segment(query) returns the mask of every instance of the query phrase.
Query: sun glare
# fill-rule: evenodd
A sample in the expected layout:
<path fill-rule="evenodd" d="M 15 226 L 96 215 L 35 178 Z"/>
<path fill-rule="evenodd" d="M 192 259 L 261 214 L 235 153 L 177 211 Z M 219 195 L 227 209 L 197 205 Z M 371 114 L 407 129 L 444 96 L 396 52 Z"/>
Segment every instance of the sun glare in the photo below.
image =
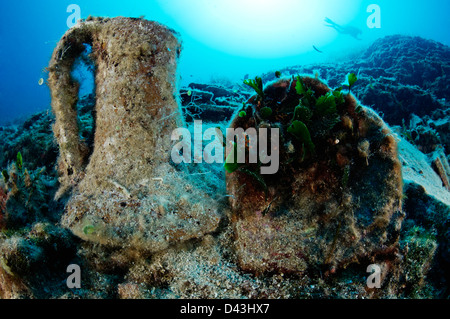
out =
<path fill-rule="evenodd" d="M 323 20 L 327 16 L 342 24 L 350 23 L 356 16 L 360 8 L 361 0 L 219 0 L 194 0 L 188 1 L 160 0 L 160 5 L 174 20 L 181 27 L 181 32 L 208 46 L 229 54 L 243 56 L 260 58 L 289 56 L 301 53 L 311 49 L 312 45 L 325 45 L 334 39 L 337 35 L 335 31 L 324 26 Z"/>

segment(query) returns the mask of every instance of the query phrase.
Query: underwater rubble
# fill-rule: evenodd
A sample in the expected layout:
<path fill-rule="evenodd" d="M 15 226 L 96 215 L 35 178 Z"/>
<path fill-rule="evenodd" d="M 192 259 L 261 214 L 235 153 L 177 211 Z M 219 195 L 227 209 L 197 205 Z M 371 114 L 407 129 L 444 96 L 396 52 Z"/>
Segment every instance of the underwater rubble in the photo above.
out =
<path fill-rule="evenodd" d="M 218 84 L 208 84 L 190 83 L 187 87 L 180 90 L 181 105 L 184 112 L 186 121 L 191 122 L 195 120 L 200 120 L 207 122 L 216 122 L 229 121 L 235 112 L 251 95 L 248 91 L 239 91 L 236 89 L 225 87 Z"/>
<path fill-rule="evenodd" d="M 62 146 L 66 141 L 52 131 L 61 126 L 57 121 L 72 116 L 63 102 L 52 111 L 37 112 L 20 125 L 0 127 L 0 287 L 0 298 L 349 298 L 448 298 L 450 277 L 449 222 L 450 204 L 448 156 L 450 119 L 448 109 L 450 49 L 438 43 L 418 38 L 392 36 L 378 40 L 354 62 L 285 68 L 278 79 L 273 71 L 261 76 L 260 92 L 241 85 L 237 89 L 217 84 L 193 83 L 179 90 L 181 112 L 166 122 L 164 117 L 178 111 L 178 106 L 172 95 L 173 87 L 165 86 L 161 92 L 152 92 L 131 106 L 136 116 L 127 123 L 121 109 L 96 117 L 111 101 L 90 95 L 77 99 L 73 91 L 62 93 L 57 80 L 53 83 L 54 101 L 66 95 L 78 115 L 71 118 L 74 137 L 80 144 Z M 256 164 L 225 169 L 222 165 L 195 164 L 176 165 L 165 161 L 166 146 L 160 153 L 141 145 L 153 145 L 160 132 L 171 130 L 178 124 L 192 128 L 193 119 L 201 119 L 211 127 L 280 127 L 280 173 L 273 175 L 258 176 Z M 75 32 L 95 34 L 93 50 L 109 74 L 116 72 L 114 58 L 119 52 L 110 52 L 107 45 L 116 23 L 128 25 L 128 37 L 136 24 L 157 31 L 160 43 L 177 46 L 171 30 L 136 19 L 94 19 Z M 129 48 L 117 36 L 116 50 L 130 50 L 127 67 L 138 73 L 158 62 L 172 65 L 160 68 L 156 81 L 163 86 L 168 70 L 175 67 L 176 51 L 154 47 L 151 57 L 144 56 L 137 45 Z M 81 288 L 69 289 L 66 284 L 68 264 L 77 264 L 82 268 Z M 381 289 L 366 286 L 369 264 L 377 264 L 382 268 Z M 102 148 L 109 140 L 102 138 L 124 135 L 145 140 L 118 145 L 122 151 Z M 150 111 L 157 119 L 146 118 L 145 102 L 163 99 L 170 107 L 162 113 Z M 132 85 L 136 74 L 131 72 L 128 83 L 115 81 L 116 101 Z M 77 154 L 84 157 L 76 170 L 79 176 L 70 176 L 66 166 Z M 357 81 L 349 88 L 341 88 L 348 72 L 357 72 Z M 198 214 L 205 206 L 213 209 L 210 215 Z M 256 79 L 247 82 L 259 88 Z M 141 58 L 133 67 L 135 55 Z"/>

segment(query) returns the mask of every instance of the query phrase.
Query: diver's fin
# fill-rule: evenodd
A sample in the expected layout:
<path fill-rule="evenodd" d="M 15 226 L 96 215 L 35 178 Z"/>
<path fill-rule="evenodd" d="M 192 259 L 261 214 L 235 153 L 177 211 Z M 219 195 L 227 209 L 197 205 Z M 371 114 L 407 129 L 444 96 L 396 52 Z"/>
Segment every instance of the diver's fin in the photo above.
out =
<path fill-rule="evenodd" d="M 332 21 L 332 20 L 327 17 L 326 16 L 324 20 L 327 24 L 328 23 L 332 25 L 336 25 L 336 23 Z"/>
<path fill-rule="evenodd" d="M 314 44 L 313 47 L 317 52 L 322 53 L 324 53 L 318 49 L 317 48 Z"/>

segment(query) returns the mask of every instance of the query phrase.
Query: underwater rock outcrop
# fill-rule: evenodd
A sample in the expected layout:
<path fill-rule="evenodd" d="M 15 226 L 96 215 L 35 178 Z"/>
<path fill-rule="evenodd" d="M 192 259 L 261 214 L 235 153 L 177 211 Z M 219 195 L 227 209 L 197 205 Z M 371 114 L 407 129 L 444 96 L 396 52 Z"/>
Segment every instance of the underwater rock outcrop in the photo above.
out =
<path fill-rule="evenodd" d="M 376 40 L 371 46 L 361 53 L 355 52 L 350 60 L 344 60 L 337 63 L 325 63 L 290 67 L 279 70 L 283 75 L 310 74 L 317 74 L 321 79 L 326 80 L 329 87 L 337 87 L 341 85 L 341 76 L 351 70 L 358 74 L 358 83 L 351 92 L 364 104 L 383 114 L 383 120 L 390 125 L 401 125 L 403 118 L 407 123 L 412 113 L 421 117 L 432 114 L 436 109 L 447 110 L 450 106 L 450 48 L 442 43 L 417 37 L 398 35 L 392 35 Z M 270 72 L 261 77 L 266 82 L 274 79 L 274 72 Z"/>
<path fill-rule="evenodd" d="M 427 289 L 434 295 L 445 295 L 448 290 L 448 285 L 450 258 L 450 194 L 443 183 L 442 179 L 432 167 L 429 157 L 421 152 L 412 144 L 401 137 L 399 144 L 399 156 L 402 163 L 404 186 L 403 190 L 404 194 L 403 207 L 406 217 L 402 224 L 401 237 L 399 243 L 400 253 L 403 257 L 397 267 L 392 273 L 391 283 L 389 285 L 397 296 L 411 295 L 417 298 L 422 297 Z"/>
<path fill-rule="evenodd" d="M 446 109 L 444 110 L 435 110 L 429 117 L 428 115 L 421 118 L 414 114 L 412 114 L 408 125 L 405 123 L 401 129 L 400 133 L 421 151 L 426 154 L 430 154 L 441 148 L 450 160 L 450 109 Z"/>
<path fill-rule="evenodd" d="M 397 152 L 397 143 L 389 128 L 375 112 L 358 104 L 354 97 L 340 88 L 332 90 L 316 78 L 299 77 L 290 79 L 282 79 L 268 85 L 263 91 L 249 100 L 244 115 L 236 116 L 231 124 L 232 128 L 280 128 L 279 152 L 280 170 L 272 175 L 259 175 L 259 164 L 246 163 L 226 176 L 232 211 L 231 219 L 235 234 L 235 247 L 239 265 L 245 270 L 258 274 L 269 273 L 302 273 L 308 270 L 320 269 L 333 272 L 363 258 L 370 258 L 377 254 L 389 254 L 395 251 L 402 219 L 402 174 Z"/>
<path fill-rule="evenodd" d="M 4 204 L 0 204 L 1 218 L 4 222 L 7 229 L 17 229 L 40 220 L 46 215 L 51 215 L 48 213 L 49 207 L 50 195 L 49 189 L 53 187 L 52 178 L 44 175 L 45 169 L 29 170 L 23 165 L 22 153 L 18 152 L 16 163 L 11 164 L 9 168 L 2 171 L 5 193 L 1 192 L 3 199 L 0 200 Z"/>
<path fill-rule="evenodd" d="M 49 110 L 31 115 L 21 124 L 16 127 L 11 126 L 7 127 L 0 127 L 0 139 L 2 143 L 0 145 L 0 167 L 6 168 L 10 162 L 15 162 L 18 152 L 21 152 L 28 169 L 33 170 L 44 167 L 46 168 L 47 172 L 51 172 L 58 154 L 58 149 L 54 139 L 51 127 L 54 122 L 54 118 Z"/>
<path fill-rule="evenodd" d="M 49 67 L 49 84 L 52 95 L 52 108 L 56 118 L 54 132 L 60 148 L 60 154 L 58 162 L 61 186 L 57 198 L 72 189 L 66 207 L 66 212 L 62 219 L 62 224 L 78 236 L 86 240 L 112 246 L 129 247 L 149 251 L 165 249 L 169 244 L 201 236 L 216 229 L 220 219 L 218 205 L 191 182 L 187 170 L 170 164 L 170 157 L 172 145 L 171 136 L 173 130 L 183 125 L 180 109 L 175 97 L 176 83 L 176 62 L 181 49 L 176 33 L 157 23 L 144 20 L 120 17 L 112 19 L 92 18 L 80 23 L 66 32 L 55 49 Z M 93 149 L 80 140 L 76 109 L 78 86 L 71 78 L 70 73 L 74 60 L 84 49 L 84 43 L 92 45 L 92 57 L 95 63 L 96 92 L 94 142 Z"/>
<path fill-rule="evenodd" d="M 52 291 L 48 287 L 56 286 L 65 281 L 65 274 L 66 268 L 75 254 L 77 242 L 69 230 L 63 229 L 48 222 L 36 222 L 29 228 L 23 228 L 22 233 L 18 232 L 9 236 L 0 233 L 0 298 L 50 298 Z M 43 285 L 43 281 L 48 286 L 47 289 L 34 289 Z"/>
<path fill-rule="evenodd" d="M 392 35 L 380 39 L 374 42 L 364 53 L 356 63 L 359 67 L 375 78 L 381 76 L 389 77 L 393 76 L 397 82 L 405 85 L 416 86 L 433 93 L 438 99 L 450 99 L 450 80 L 448 76 L 450 73 L 450 48 L 442 43 L 418 37 L 398 35 Z"/>

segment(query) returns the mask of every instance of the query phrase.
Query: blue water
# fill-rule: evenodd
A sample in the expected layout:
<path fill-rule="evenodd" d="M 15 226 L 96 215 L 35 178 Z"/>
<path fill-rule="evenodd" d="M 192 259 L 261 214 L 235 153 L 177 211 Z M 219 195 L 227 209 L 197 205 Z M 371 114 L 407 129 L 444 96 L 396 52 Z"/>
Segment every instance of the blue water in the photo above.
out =
<path fill-rule="evenodd" d="M 450 45 L 450 31 L 449 24 L 450 0 L 407 1 L 369 0 L 170 0 L 88 1 L 84 0 L 20 1 L 5 0 L 0 3 L 0 38 L 0 125 L 50 107 L 50 96 L 48 86 L 38 84 L 40 78 L 47 79 L 45 70 L 55 45 L 68 28 L 68 20 L 75 11 L 67 11 L 69 5 L 76 4 L 80 9 L 80 15 L 83 19 L 89 16 L 123 16 L 136 17 L 145 16 L 145 19 L 159 21 L 180 33 L 184 46 L 179 66 L 180 86 L 193 82 L 227 81 L 240 83 L 246 74 L 252 76 L 286 66 L 320 62 L 337 62 L 370 45 L 375 39 L 392 34 L 416 35 Z M 352 26 L 362 31 L 359 40 L 324 25 L 325 16 L 344 26 Z M 377 11 L 366 11 L 373 3 L 380 9 L 379 19 L 370 20 Z M 369 28 L 368 19 L 376 24 L 374 28 Z"/>

